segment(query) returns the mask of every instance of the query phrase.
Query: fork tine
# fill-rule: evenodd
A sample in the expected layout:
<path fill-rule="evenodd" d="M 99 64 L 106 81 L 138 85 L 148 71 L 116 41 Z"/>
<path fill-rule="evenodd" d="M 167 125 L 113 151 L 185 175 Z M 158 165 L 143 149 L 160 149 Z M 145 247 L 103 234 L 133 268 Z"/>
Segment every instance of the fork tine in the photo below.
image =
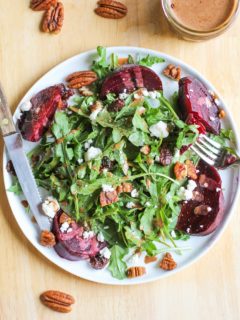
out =
<path fill-rule="evenodd" d="M 199 138 L 198 143 L 202 144 L 203 145 L 210 151 L 214 154 L 218 156 L 221 154 L 221 149 L 218 149 L 214 147 L 207 142 L 206 143 L 203 139 Z"/>
<path fill-rule="evenodd" d="M 201 134 L 199 137 L 199 138 L 203 138 L 204 139 L 208 142 L 214 147 L 218 149 L 221 149 L 222 148 L 221 144 L 211 139 L 205 135 Z"/>
<path fill-rule="evenodd" d="M 216 155 L 211 152 L 203 146 L 197 142 L 193 145 L 199 148 L 197 149 L 200 149 L 204 154 L 205 152 L 205 155 L 214 160 L 216 160 L 218 157 L 218 155 Z"/>
<path fill-rule="evenodd" d="M 206 156 L 202 151 L 198 149 L 198 147 L 192 145 L 190 148 L 203 160 L 210 165 L 212 165 L 212 167 L 215 163 L 215 161 Z"/>

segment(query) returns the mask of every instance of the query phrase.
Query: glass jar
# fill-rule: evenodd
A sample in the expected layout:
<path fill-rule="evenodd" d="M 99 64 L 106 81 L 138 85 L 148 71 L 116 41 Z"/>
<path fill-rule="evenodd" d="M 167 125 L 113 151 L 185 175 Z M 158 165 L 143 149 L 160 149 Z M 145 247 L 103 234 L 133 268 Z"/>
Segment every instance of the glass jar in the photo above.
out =
<path fill-rule="evenodd" d="M 207 30 L 196 30 L 192 29 L 188 26 L 184 25 L 184 23 L 179 21 L 174 13 L 174 6 L 171 0 L 161 0 L 163 10 L 166 18 L 171 26 L 180 36 L 186 40 L 194 41 L 198 41 L 207 40 L 218 36 L 228 29 L 232 25 L 236 18 L 239 11 L 239 7 L 240 0 L 236 1 L 233 5 L 231 12 L 225 21 L 214 28 Z"/>

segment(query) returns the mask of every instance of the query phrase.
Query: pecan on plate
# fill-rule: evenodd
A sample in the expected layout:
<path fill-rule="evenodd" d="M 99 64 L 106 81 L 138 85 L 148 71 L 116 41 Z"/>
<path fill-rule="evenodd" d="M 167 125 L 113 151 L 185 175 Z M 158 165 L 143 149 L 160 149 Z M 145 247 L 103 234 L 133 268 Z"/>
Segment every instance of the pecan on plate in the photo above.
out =
<path fill-rule="evenodd" d="M 164 270 L 168 271 L 172 270 L 176 268 L 177 264 L 172 257 L 173 256 L 169 253 L 166 253 L 163 258 L 161 262 L 160 263 L 159 267 L 163 269 Z"/>
<path fill-rule="evenodd" d="M 61 2 L 57 2 L 55 6 L 51 6 L 45 13 L 43 17 L 42 26 L 42 31 L 48 33 L 54 33 L 56 34 L 60 32 L 62 28 L 64 19 L 64 8 L 62 3 Z"/>
<path fill-rule="evenodd" d="M 185 164 L 187 168 L 187 176 L 192 179 L 195 180 L 197 179 L 197 170 L 194 164 L 191 160 L 187 160 L 186 159 Z"/>
<path fill-rule="evenodd" d="M 186 178 L 187 176 L 187 168 L 185 164 L 178 162 L 177 161 L 174 167 L 174 173 L 177 180 L 182 180 Z"/>
<path fill-rule="evenodd" d="M 113 191 L 106 192 L 102 191 L 100 194 L 100 203 L 101 207 L 103 207 L 109 205 L 118 201 L 119 200 L 117 191 L 115 190 Z"/>
<path fill-rule="evenodd" d="M 138 266 L 134 266 L 136 267 L 131 267 L 127 269 L 127 277 L 129 278 L 133 278 L 143 276 L 146 272 L 146 268 L 144 267 Z"/>
<path fill-rule="evenodd" d="M 91 84 L 97 80 L 97 76 L 95 72 L 91 71 L 78 71 L 80 72 L 75 72 L 69 75 L 66 79 L 66 80 L 68 83 L 68 87 L 74 89 L 78 89 L 80 88 Z"/>
<path fill-rule="evenodd" d="M 226 112 L 222 109 L 220 109 L 219 112 L 218 117 L 221 119 L 226 117 Z"/>
<path fill-rule="evenodd" d="M 127 15 L 127 11 L 128 11 L 126 6 L 120 2 L 111 0 L 101 0 L 97 2 L 98 6 L 95 10 L 95 13 L 100 16 L 105 18 L 114 19 L 119 19 L 124 17 Z"/>
<path fill-rule="evenodd" d="M 7 172 L 13 175 L 14 176 L 16 176 L 16 174 L 13 164 L 11 160 L 10 159 L 7 163 L 6 168 Z"/>
<path fill-rule="evenodd" d="M 55 311 L 63 313 L 67 313 L 71 311 L 72 310 L 71 305 L 75 303 L 75 299 L 70 295 L 59 291 L 51 290 L 49 290 L 44 292 L 40 295 L 40 299 L 43 304 L 48 307 Z"/>
<path fill-rule="evenodd" d="M 172 79 L 172 80 L 176 80 L 176 81 L 180 80 L 181 76 L 181 68 L 179 67 L 174 66 L 173 64 L 169 64 L 164 70 L 163 73 L 164 75 Z"/>
<path fill-rule="evenodd" d="M 42 231 L 40 237 L 40 241 L 41 245 L 48 247 L 53 247 L 56 243 L 55 235 L 51 232 L 47 230 L 43 230 L 45 231 Z"/>
<path fill-rule="evenodd" d="M 158 259 L 157 258 L 156 256 L 145 256 L 144 261 L 146 264 L 154 262 Z"/>
<path fill-rule="evenodd" d="M 51 6 L 55 6 L 57 1 L 58 0 L 31 0 L 30 4 L 30 8 L 35 11 L 43 11 L 48 10 Z"/>

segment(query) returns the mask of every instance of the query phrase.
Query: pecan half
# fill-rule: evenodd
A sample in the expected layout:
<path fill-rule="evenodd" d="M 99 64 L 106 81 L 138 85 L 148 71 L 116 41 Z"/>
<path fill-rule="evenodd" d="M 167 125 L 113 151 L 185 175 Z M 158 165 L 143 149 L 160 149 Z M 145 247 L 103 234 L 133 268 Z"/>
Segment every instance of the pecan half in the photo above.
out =
<path fill-rule="evenodd" d="M 127 277 L 129 278 L 133 278 L 143 276 L 146 272 L 146 268 L 144 267 L 138 266 L 134 266 L 136 267 L 131 267 L 127 269 Z"/>
<path fill-rule="evenodd" d="M 150 153 L 151 149 L 149 145 L 143 145 L 145 146 L 141 147 L 140 152 L 144 154 L 144 155 L 148 155 Z"/>
<path fill-rule="evenodd" d="M 194 213 L 196 215 L 201 215 L 205 216 L 209 214 L 212 210 L 212 208 L 210 206 L 206 205 L 201 205 L 196 207 L 195 206 Z"/>
<path fill-rule="evenodd" d="M 43 17 L 42 26 L 42 31 L 48 33 L 54 33 L 56 34 L 60 32 L 62 28 L 64 19 L 64 8 L 62 3 L 61 2 L 57 2 L 55 6 L 51 6 L 45 13 Z"/>
<path fill-rule="evenodd" d="M 91 71 L 78 71 L 80 72 L 75 72 L 69 75 L 66 79 L 66 80 L 68 83 L 68 87 L 74 89 L 78 89 L 80 88 L 91 84 L 97 80 L 97 76 L 95 72 Z"/>
<path fill-rule="evenodd" d="M 174 80 L 180 80 L 181 76 L 181 68 L 179 67 L 174 66 L 173 64 L 169 64 L 164 70 L 163 73 L 164 75 Z"/>
<path fill-rule="evenodd" d="M 131 183 L 126 182 L 124 183 L 123 183 L 119 186 L 117 188 L 117 192 L 118 194 L 123 192 L 128 193 L 130 193 L 133 189 L 133 187 Z"/>
<path fill-rule="evenodd" d="M 114 191 L 106 192 L 102 191 L 100 194 L 100 203 L 101 207 L 103 207 L 109 205 L 118 201 L 119 200 L 117 191 L 115 189 Z"/>
<path fill-rule="evenodd" d="M 197 170 L 194 164 L 191 160 L 186 160 L 185 162 L 187 169 L 187 176 L 192 179 L 195 180 L 197 179 L 197 173 L 196 169 Z"/>
<path fill-rule="evenodd" d="M 72 310 L 71 305 L 75 303 L 75 299 L 70 295 L 59 291 L 51 290 L 49 290 L 44 292 L 40 295 L 40 299 L 43 304 L 48 307 L 55 311 L 57 311 L 63 313 L 67 313 L 71 311 Z"/>
<path fill-rule="evenodd" d="M 166 253 L 163 258 L 161 262 L 160 263 L 159 267 L 163 269 L 164 270 L 168 271 L 172 270 L 176 268 L 177 264 L 172 257 L 173 256 L 169 253 Z"/>
<path fill-rule="evenodd" d="M 30 8 L 35 11 L 43 11 L 48 10 L 51 6 L 55 6 L 57 1 L 58 0 L 31 0 L 30 4 Z"/>
<path fill-rule="evenodd" d="M 226 112 L 222 109 L 220 109 L 219 112 L 218 117 L 221 119 L 226 117 Z"/>
<path fill-rule="evenodd" d="M 174 173 L 176 177 L 177 180 L 182 180 L 186 178 L 187 176 L 187 168 L 185 164 L 178 162 L 177 161 L 174 167 Z"/>
<path fill-rule="evenodd" d="M 124 17 L 127 15 L 127 11 L 128 11 L 126 6 L 120 2 L 111 0 L 101 0 L 97 2 L 98 6 L 99 7 L 95 9 L 95 13 L 100 16 L 106 18 L 115 19 L 119 19 Z"/>
<path fill-rule="evenodd" d="M 154 262 L 158 259 L 157 258 L 156 256 L 145 256 L 144 261 L 146 264 Z"/>
<path fill-rule="evenodd" d="M 42 231 L 40 237 L 40 241 L 41 245 L 48 247 L 53 247 L 56 243 L 55 235 L 51 232 L 47 230 L 43 230 L 45 231 Z"/>
<path fill-rule="evenodd" d="M 59 219 L 59 223 L 62 224 L 65 222 L 67 222 L 69 225 L 72 221 L 71 218 L 67 214 L 63 212 L 60 217 Z"/>
<path fill-rule="evenodd" d="M 29 204 L 27 200 L 22 200 L 21 203 L 22 204 L 24 208 L 28 208 Z"/>

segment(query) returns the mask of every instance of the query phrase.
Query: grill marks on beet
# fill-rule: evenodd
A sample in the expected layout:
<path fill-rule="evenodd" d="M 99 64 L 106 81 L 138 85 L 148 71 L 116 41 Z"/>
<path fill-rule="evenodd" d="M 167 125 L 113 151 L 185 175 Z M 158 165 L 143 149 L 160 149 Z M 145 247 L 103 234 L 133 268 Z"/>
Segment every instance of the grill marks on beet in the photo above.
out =
<path fill-rule="evenodd" d="M 217 105 L 208 90 L 198 79 L 190 77 L 186 77 L 179 80 L 179 102 L 180 110 L 183 120 L 190 124 L 195 124 L 199 125 L 199 131 L 204 134 L 207 131 L 219 135 L 221 126 L 220 124 L 220 120 L 218 116 L 219 110 Z"/>
<path fill-rule="evenodd" d="M 125 65 L 111 74 L 103 81 L 103 82 L 100 94 L 101 99 L 104 99 L 109 93 L 113 93 L 118 94 L 125 92 L 130 93 L 137 89 L 145 87 L 147 90 L 151 91 L 158 90 L 162 90 L 162 83 L 159 77 L 154 71 L 149 68 L 143 66 L 133 65 Z"/>
<path fill-rule="evenodd" d="M 198 180 L 196 182 L 198 187 L 193 191 L 196 196 L 197 192 L 197 197 L 195 196 L 194 199 L 183 203 L 182 204 L 181 212 L 179 216 L 176 228 L 189 234 L 198 235 L 205 235 L 209 234 L 215 230 L 218 226 L 222 220 L 224 213 L 223 207 L 224 203 L 223 194 L 221 188 L 221 179 L 218 173 L 215 168 L 206 164 L 201 160 L 197 168 L 199 172 Z M 209 208 L 209 212 L 204 211 L 204 214 L 196 214 L 200 210 L 196 210 L 196 208 L 201 206 L 206 206 Z"/>
<path fill-rule="evenodd" d="M 67 90 L 63 84 L 52 86 L 45 89 L 36 94 L 31 100 L 32 108 L 28 111 L 23 113 L 18 123 L 18 126 L 22 134 L 23 138 L 29 141 L 35 142 L 40 140 L 44 134 L 48 129 L 53 120 L 54 115 L 57 109 L 63 109 L 67 107 L 66 100 L 73 94 L 72 90 Z"/>

